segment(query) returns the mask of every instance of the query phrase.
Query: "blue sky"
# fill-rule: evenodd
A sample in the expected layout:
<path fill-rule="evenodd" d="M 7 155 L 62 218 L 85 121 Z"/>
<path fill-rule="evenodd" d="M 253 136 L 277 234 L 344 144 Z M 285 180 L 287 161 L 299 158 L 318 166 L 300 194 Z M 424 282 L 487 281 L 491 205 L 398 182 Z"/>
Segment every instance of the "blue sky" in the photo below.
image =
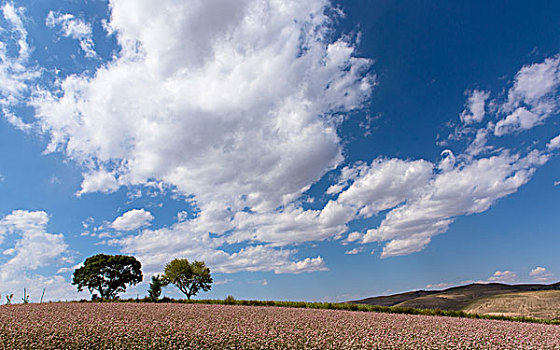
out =
<path fill-rule="evenodd" d="M 46 300 L 89 298 L 89 292 L 78 293 L 70 283 L 73 270 L 87 257 L 100 252 L 135 255 L 142 263 L 146 282 L 128 289 L 126 296 L 145 295 L 150 275 L 161 272 L 168 261 L 178 257 L 207 261 L 215 281 L 212 291 L 199 297 L 298 300 L 346 300 L 414 289 L 439 288 L 471 282 L 552 283 L 558 279 L 560 265 L 557 260 L 560 133 L 560 4 L 553 2 L 464 2 L 275 0 L 211 1 L 148 0 L 76 1 L 2 1 L 0 26 L 0 294 L 20 294 L 25 286 L 35 302 L 46 287 Z M 163 294 L 180 297 L 178 290 L 168 286 Z"/>

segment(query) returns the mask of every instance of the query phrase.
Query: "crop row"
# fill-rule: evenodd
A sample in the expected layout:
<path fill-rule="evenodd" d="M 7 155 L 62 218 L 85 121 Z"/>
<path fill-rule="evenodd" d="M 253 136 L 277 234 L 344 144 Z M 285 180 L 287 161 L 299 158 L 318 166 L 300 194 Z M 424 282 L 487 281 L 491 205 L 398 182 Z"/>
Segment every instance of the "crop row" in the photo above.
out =
<path fill-rule="evenodd" d="M 171 303 L 202 304 L 221 305 L 256 306 L 281 307 L 316 309 L 322 309 L 385 313 L 434 316 L 441 316 L 467 318 L 497 320 L 518 322 L 560 325 L 560 320 L 540 319 L 528 317 L 497 315 L 477 314 L 454 310 L 428 309 L 421 309 L 409 307 L 386 306 L 344 303 L 322 302 L 288 301 L 258 300 L 239 300 L 229 297 L 224 300 L 216 299 L 174 299 L 166 297 L 158 302 Z M 104 300 L 112 302 L 147 302 L 152 304 L 153 300 L 149 298 L 143 298 L 139 299 L 126 299 Z M 78 302 L 88 302 L 85 299 Z M 96 300 L 97 303 L 102 300 Z"/>
<path fill-rule="evenodd" d="M 560 327 L 549 325 L 433 316 L 356 312 L 339 310 L 192 304 L 166 303 L 51 303 L 0 306 L 0 349 L 244 349 L 470 349 L 560 349 Z"/>

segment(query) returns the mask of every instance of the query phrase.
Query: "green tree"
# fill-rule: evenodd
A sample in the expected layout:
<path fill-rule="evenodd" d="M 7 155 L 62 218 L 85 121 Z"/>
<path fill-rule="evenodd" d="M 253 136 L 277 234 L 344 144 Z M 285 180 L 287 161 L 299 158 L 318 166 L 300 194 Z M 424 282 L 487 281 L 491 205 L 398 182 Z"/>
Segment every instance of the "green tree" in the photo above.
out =
<path fill-rule="evenodd" d="M 210 291 L 213 280 L 210 273 L 210 269 L 201 261 L 195 261 L 191 263 L 186 259 L 174 259 L 166 265 L 164 273 L 166 284 L 171 283 L 175 284 L 187 297 L 189 299 L 200 291 Z"/>
<path fill-rule="evenodd" d="M 150 285 L 148 290 L 149 296 L 153 301 L 157 301 L 161 295 L 162 289 L 165 285 L 165 279 L 160 275 L 156 275 L 152 276 Z"/>
<path fill-rule="evenodd" d="M 141 270 L 141 264 L 134 256 L 97 254 L 97 255 L 87 258 L 82 266 L 74 271 L 72 284 L 77 285 L 78 291 L 82 291 L 85 286 L 92 294 L 92 299 L 94 290 L 98 291 L 101 299 L 113 299 L 117 298 L 117 294 L 126 290 L 126 284 L 134 285 L 142 281 L 143 277 Z"/>

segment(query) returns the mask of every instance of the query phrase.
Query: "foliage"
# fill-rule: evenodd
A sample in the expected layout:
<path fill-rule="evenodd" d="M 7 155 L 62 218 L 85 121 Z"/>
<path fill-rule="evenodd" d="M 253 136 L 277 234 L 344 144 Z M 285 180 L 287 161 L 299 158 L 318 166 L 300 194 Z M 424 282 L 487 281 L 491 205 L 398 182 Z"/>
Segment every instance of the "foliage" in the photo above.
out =
<path fill-rule="evenodd" d="M 149 298 L 153 301 L 157 301 L 161 295 L 162 289 L 165 285 L 165 279 L 160 275 L 156 275 L 152 276 L 150 285 L 148 290 Z"/>
<path fill-rule="evenodd" d="M 86 259 L 83 266 L 74 271 L 72 284 L 77 285 L 78 291 L 82 291 L 85 286 L 92 294 L 92 299 L 95 294 L 92 292 L 95 290 L 99 292 L 101 299 L 113 299 L 117 298 L 117 294 L 126 290 L 126 284 L 134 285 L 142 281 L 143 277 L 141 270 L 141 264 L 137 259 L 132 256 L 98 254 Z"/>
<path fill-rule="evenodd" d="M 210 291 L 213 280 L 210 273 L 210 269 L 201 261 L 195 261 L 191 263 L 186 259 L 174 259 L 166 265 L 164 272 L 164 276 L 166 284 L 173 283 L 186 295 L 188 300 L 200 291 Z"/>
<path fill-rule="evenodd" d="M 6 295 L 6 304 L 9 305 L 11 304 L 13 296 L 13 294 L 8 294 L 10 295 Z"/>
<path fill-rule="evenodd" d="M 232 305 L 236 304 L 237 301 L 233 296 L 229 295 L 224 299 L 224 304 L 228 305 Z"/>

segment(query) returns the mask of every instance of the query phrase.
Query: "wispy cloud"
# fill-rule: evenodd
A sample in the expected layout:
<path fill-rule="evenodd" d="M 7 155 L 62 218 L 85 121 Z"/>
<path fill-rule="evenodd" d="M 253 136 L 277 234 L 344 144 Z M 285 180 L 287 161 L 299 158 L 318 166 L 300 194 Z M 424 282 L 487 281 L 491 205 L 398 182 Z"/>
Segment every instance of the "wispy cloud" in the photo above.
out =
<path fill-rule="evenodd" d="M 555 277 L 554 274 L 549 271 L 544 267 L 534 267 L 529 274 L 535 281 L 544 282 L 548 282 L 554 280 Z"/>
<path fill-rule="evenodd" d="M 53 28 L 59 25 L 60 29 L 60 32 L 62 36 L 78 40 L 81 48 L 87 57 L 96 58 L 97 54 L 95 51 L 92 36 L 92 29 L 90 24 L 86 23 L 82 20 L 78 19 L 73 15 L 68 13 L 62 13 L 50 11 L 46 18 L 45 23 L 48 27 Z"/>
<path fill-rule="evenodd" d="M 16 236 L 13 247 L 3 252 L 11 258 L 0 266 L 0 286 L 2 293 L 6 293 L 21 290 L 25 287 L 33 294 L 37 295 L 42 288 L 48 288 L 51 296 L 59 297 L 75 297 L 76 293 L 74 288 L 61 276 L 54 275 L 46 276 L 35 272 L 39 269 L 51 265 L 62 264 L 72 259 L 68 258 L 69 253 L 67 245 L 62 234 L 55 234 L 47 232 L 47 226 L 49 219 L 48 214 L 43 211 L 34 211 L 16 210 L 0 220 L 0 244 L 8 233 Z"/>

